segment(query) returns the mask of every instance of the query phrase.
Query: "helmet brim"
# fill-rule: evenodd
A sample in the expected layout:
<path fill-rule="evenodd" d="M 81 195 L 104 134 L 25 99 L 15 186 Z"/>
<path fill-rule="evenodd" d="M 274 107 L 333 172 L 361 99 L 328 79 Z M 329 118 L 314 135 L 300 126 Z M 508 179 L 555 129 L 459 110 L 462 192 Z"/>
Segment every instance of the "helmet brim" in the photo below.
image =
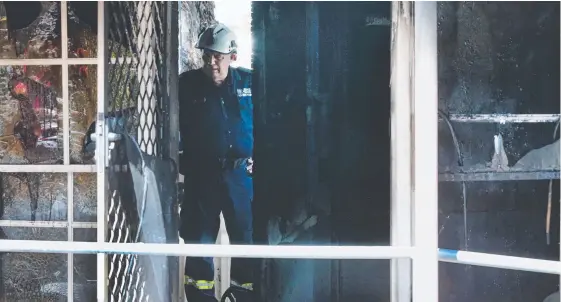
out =
<path fill-rule="evenodd" d="M 230 54 L 236 51 L 236 50 L 231 51 L 229 52 L 225 52 L 221 49 L 217 49 L 212 47 L 201 47 L 197 45 L 195 46 L 197 49 L 204 50 L 202 51 L 206 50 L 219 53 L 225 55 Z"/>

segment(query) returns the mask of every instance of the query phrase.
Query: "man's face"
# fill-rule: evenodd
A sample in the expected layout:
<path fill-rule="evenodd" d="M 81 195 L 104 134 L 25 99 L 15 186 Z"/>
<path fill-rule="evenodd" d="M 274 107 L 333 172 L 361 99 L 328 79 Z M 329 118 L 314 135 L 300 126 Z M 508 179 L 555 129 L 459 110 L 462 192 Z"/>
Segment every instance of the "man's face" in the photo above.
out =
<path fill-rule="evenodd" d="M 228 74 L 228 68 L 231 62 L 235 60 L 235 54 L 223 54 L 216 52 L 208 50 L 204 50 L 203 57 L 204 64 L 203 69 L 204 73 L 211 78 L 216 85 L 220 85 L 226 78 Z"/>

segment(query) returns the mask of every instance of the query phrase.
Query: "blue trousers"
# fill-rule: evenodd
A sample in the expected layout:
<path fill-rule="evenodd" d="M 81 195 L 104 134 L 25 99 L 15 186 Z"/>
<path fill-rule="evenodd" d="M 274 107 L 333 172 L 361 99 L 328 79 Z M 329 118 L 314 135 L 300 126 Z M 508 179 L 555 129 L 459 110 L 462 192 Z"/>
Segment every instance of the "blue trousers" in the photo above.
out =
<path fill-rule="evenodd" d="M 253 181 L 243 167 L 233 170 L 227 170 L 211 175 L 202 175 L 186 185 L 185 198 L 182 204 L 180 216 L 180 234 L 186 243 L 215 244 L 220 225 L 219 215 L 222 211 L 231 244 L 253 244 L 253 220 L 252 213 L 253 191 Z M 214 281 L 214 272 L 213 257 L 187 257 L 185 265 L 185 276 L 193 281 Z M 231 279 L 240 284 L 253 283 L 257 267 L 255 259 L 239 258 L 232 258 L 231 263 Z M 203 291 L 207 295 L 213 295 L 214 289 L 208 287 L 204 289 L 197 288 L 197 291 Z M 186 285 L 186 290 L 188 297 L 194 295 L 188 291 L 195 291 Z"/>

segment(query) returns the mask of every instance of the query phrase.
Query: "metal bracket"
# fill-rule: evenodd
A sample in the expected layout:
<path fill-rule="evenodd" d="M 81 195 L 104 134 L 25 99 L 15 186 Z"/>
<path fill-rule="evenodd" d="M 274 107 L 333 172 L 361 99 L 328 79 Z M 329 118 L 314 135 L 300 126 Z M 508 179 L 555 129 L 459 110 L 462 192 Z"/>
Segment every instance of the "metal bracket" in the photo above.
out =
<path fill-rule="evenodd" d="M 439 173 L 439 182 L 465 182 L 488 181 L 511 181 L 534 180 L 541 180 L 558 179 L 560 178 L 560 174 L 559 170 L 538 170 L 518 171 L 514 170 L 500 172 L 487 169 L 478 170 L 472 169 L 454 172 L 443 172 Z"/>
<path fill-rule="evenodd" d="M 497 123 L 501 124 L 512 123 L 553 123 L 558 122 L 560 118 L 560 114 L 450 114 L 449 117 L 450 121 L 454 122 L 471 123 Z"/>
<path fill-rule="evenodd" d="M 439 173 L 439 182 L 446 182 L 502 181 L 542 180 L 560 179 L 560 169 L 503 169 L 508 166 L 508 161 L 504 155 L 504 149 L 502 139 L 499 133 L 494 142 L 495 151 L 490 168 L 463 168 L 457 171 L 444 171 Z M 552 123 L 560 121 L 560 114 L 449 114 L 450 121 L 461 123 L 497 123 L 501 124 L 512 123 Z"/>
<path fill-rule="evenodd" d="M 508 159 L 505 153 L 503 137 L 499 134 L 494 136 L 494 153 L 490 163 L 488 163 L 486 167 L 482 168 L 470 167 L 471 168 L 462 167 L 456 171 L 447 171 L 439 173 L 439 181 L 444 182 L 500 181 L 542 180 L 559 179 L 560 174 L 558 169 L 524 169 L 508 166 Z"/>

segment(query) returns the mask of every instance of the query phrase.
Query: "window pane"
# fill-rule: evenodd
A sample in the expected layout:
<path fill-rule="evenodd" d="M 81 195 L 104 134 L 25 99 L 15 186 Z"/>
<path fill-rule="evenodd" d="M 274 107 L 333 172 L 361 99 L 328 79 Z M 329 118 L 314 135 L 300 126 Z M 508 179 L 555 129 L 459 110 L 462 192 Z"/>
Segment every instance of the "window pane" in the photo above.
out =
<path fill-rule="evenodd" d="M 69 1 L 68 4 L 68 58 L 95 58 L 97 54 L 97 1 Z"/>
<path fill-rule="evenodd" d="M 61 54 L 60 11 L 60 2 L 50 1 L 28 1 L 24 2 L 20 1 L 3 1 L 0 7 L 0 58 L 6 59 L 25 58 L 31 59 L 60 58 Z"/>
<path fill-rule="evenodd" d="M 6 220 L 47 221 L 67 221 L 67 176 L 63 173 L 50 174 L 42 173 L 0 173 L 2 194 L 1 207 L 2 212 L 1 219 Z"/>
<path fill-rule="evenodd" d="M 34 240 L 57 241 L 66 241 L 68 240 L 66 228 L 42 227 L 1 227 L 4 236 L 5 237 L 1 239 L 20 240 Z"/>
<path fill-rule="evenodd" d="M 85 65 L 77 66 L 69 66 L 69 84 L 70 106 L 71 113 L 70 120 L 70 155 L 72 164 L 94 164 L 93 158 L 95 149 L 95 145 L 90 140 L 90 134 L 95 132 L 95 124 L 97 109 L 97 66 L 89 66 Z"/>
<path fill-rule="evenodd" d="M 74 221 L 81 222 L 96 222 L 97 212 L 97 185 L 97 175 L 94 173 L 74 173 Z"/>
<path fill-rule="evenodd" d="M 0 92 L 2 93 L 0 105 L 0 164 L 62 164 L 63 151 L 62 140 L 62 123 L 61 76 L 61 66 L 9 66 L 0 68 Z"/>
<path fill-rule="evenodd" d="M 0 292 L 0 299 L 7 301 L 53 301 L 66 301 L 67 293 L 67 254 L 19 253 L 4 253 L 0 259 L 0 286 L 4 286 Z M 0 235 L 5 239 L 30 240 L 67 241 L 67 230 L 63 228 L 24 228 L 0 227 Z"/>
<path fill-rule="evenodd" d="M 94 173 L 74 173 L 74 221 L 85 222 L 97 222 L 97 175 Z"/>
<path fill-rule="evenodd" d="M 97 276 L 96 274 L 97 254 L 74 254 L 74 293 L 75 301 L 91 301 L 96 295 L 96 282 Z M 74 229 L 74 241 L 80 241 L 95 242 L 97 229 Z"/>

